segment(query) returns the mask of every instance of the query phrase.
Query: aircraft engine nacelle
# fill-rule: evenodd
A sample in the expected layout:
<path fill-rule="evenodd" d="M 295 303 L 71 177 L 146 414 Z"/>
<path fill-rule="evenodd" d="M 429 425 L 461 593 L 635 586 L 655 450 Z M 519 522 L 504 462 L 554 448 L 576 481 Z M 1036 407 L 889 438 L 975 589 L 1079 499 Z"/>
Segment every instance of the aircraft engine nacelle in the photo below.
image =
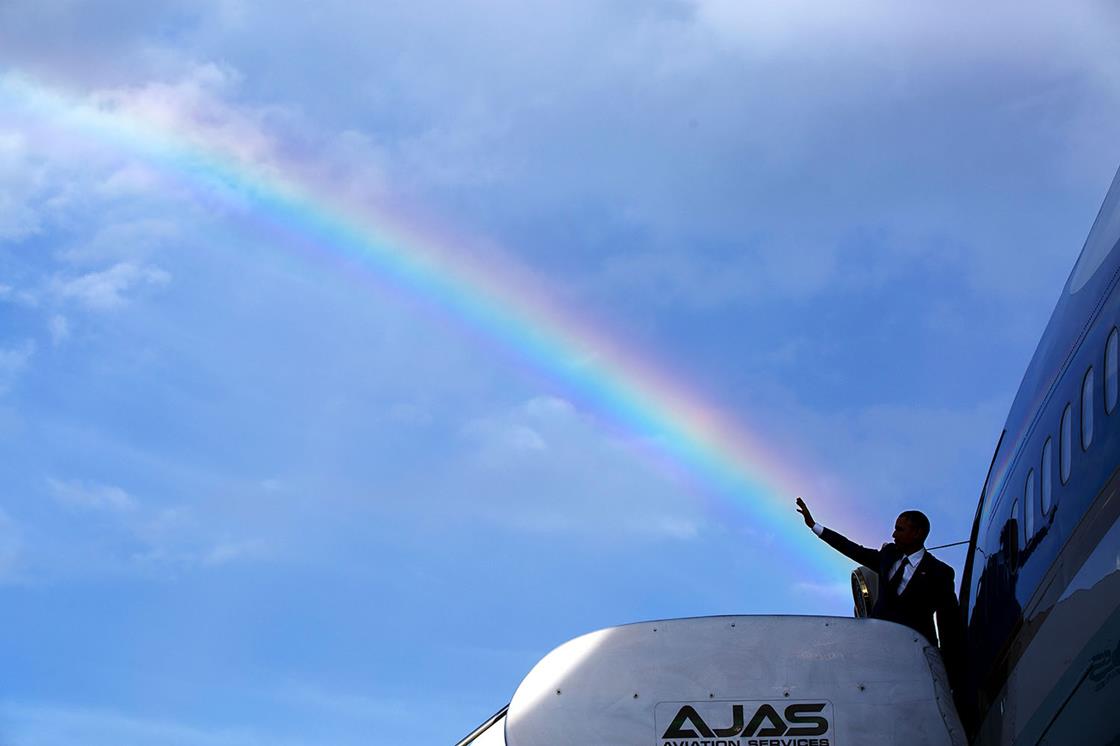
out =
<path fill-rule="evenodd" d="M 507 746 L 868 746 L 892 744 L 964 746 L 965 736 L 951 699 L 940 654 L 922 636 L 906 627 L 878 620 L 822 617 L 762 616 L 727 616 L 648 622 L 605 629 L 576 638 L 551 652 L 532 669 L 515 693 L 505 716 L 504 738 Z"/>

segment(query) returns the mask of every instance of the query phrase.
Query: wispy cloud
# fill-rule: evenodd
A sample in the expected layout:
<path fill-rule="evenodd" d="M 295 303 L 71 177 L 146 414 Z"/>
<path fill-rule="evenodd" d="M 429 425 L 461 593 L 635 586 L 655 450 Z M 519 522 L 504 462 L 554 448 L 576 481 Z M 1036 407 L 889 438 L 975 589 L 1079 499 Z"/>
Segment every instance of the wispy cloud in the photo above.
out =
<path fill-rule="evenodd" d="M 64 342 L 70 335 L 70 326 L 66 317 L 61 314 L 53 314 L 48 321 L 48 328 L 52 342 L 56 346 Z"/>
<path fill-rule="evenodd" d="M 687 488 L 638 456 L 637 449 L 625 440 L 604 432 L 597 421 L 562 398 L 541 394 L 494 416 L 472 420 L 463 431 L 473 446 L 470 481 L 490 482 L 485 499 L 471 504 L 472 514 L 518 530 L 535 533 L 584 536 L 615 536 L 641 540 L 656 539 L 691 540 L 698 538 L 705 527 L 705 518 L 694 511 Z M 469 483 L 459 486 L 472 493 Z"/>
<path fill-rule="evenodd" d="M 6 582 L 17 579 L 17 565 L 21 556 L 23 540 L 21 528 L 7 513 L 0 509 L 0 582 Z"/>
<path fill-rule="evenodd" d="M 79 743 L 85 746 L 140 746 L 144 744 L 159 744 L 163 746 L 259 746 L 265 743 L 291 744 L 300 743 L 270 734 L 259 733 L 250 728 L 222 727 L 207 728 L 177 721 L 150 717 L 112 709 L 53 704 L 6 701 L 0 704 L 0 713 L 4 719 L 6 736 L 15 739 L 12 743 L 33 743 L 45 746 L 68 746 Z"/>
<path fill-rule="evenodd" d="M 271 161 L 277 145 L 261 120 L 270 113 L 278 113 L 280 109 L 265 110 L 230 105 L 225 97 L 239 85 L 241 77 L 237 71 L 229 67 L 212 63 L 202 63 L 194 66 L 173 82 L 152 82 L 142 86 L 100 89 L 94 97 L 97 104 L 143 122 L 159 131 L 176 132 L 209 148 L 215 148 L 241 161 L 259 163 Z"/>
<path fill-rule="evenodd" d="M 8 348 L 0 348 L 0 394 L 7 392 L 27 367 L 36 350 L 36 345 L 31 341 L 26 341 L 19 346 Z"/>
<path fill-rule="evenodd" d="M 974 65 L 981 59 L 1023 63 L 1044 62 L 1052 65 L 1091 64 L 1101 72 L 1118 69 L 1105 52 L 1113 46 L 1099 27 L 1117 19 L 1115 7 L 1103 2 L 1086 2 L 1067 12 L 1045 4 L 1027 6 L 1002 0 L 979 7 L 953 2 L 938 8 L 899 5 L 879 0 L 858 0 L 840 7 L 818 0 L 799 0 L 778 4 L 749 0 L 695 0 L 698 20 L 715 35 L 742 45 L 743 51 L 760 56 L 780 54 L 815 54 L 827 57 L 833 49 L 846 48 L 864 64 L 879 56 L 878 64 L 896 65 L 915 60 L 939 60 L 955 66 Z M 1061 49 L 1061 59 L 1041 59 Z M 892 49 L 895 54 L 883 55 L 883 49 Z M 945 10 L 959 5 L 959 12 Z M 968 23 L 961 22 L 966 10 Z"/>
<path fill-rule="evenodd" d="M 165 285 L 172 279 L 169 273 L 157 267 L 139 266 L 128 263 L 120 263 L 104 271 L 90 273 L 73 278 L 57 280 L 55 287 L 57 294 L 64 299 L 74 300 L 90 310 L 105 311 L 119 308 L 126 305 L 128 292 L 143 288 L 153 288 Z"/>
<path fill-rule="evenodd" d="M 117 486 L 75 481 L 65 481 L 49 476 L 47 483 L 53 495 L 59 502 L 68 506 L 92 510 L 103 510 L 115 512 L 134 510 L 137 506 L 135 500 L 123 489 Z"/>
<path fill-rule="evenodd" d="M 496 422 L 489 420 L 479 420 L 467 425 L 466 430 L 469 436 L 479 441 L 491 455 L 496 457 L 529 452 L 542 452 L 548 450 L 548 445 L 539 432 L 528 425 L 512 422 Z"/>
<path fill-rule="evenodd" d="M 0 125 L 0 243 L 7 241 L 19 241 L 37 233 L 41 228 L 39 215 L 33 204 L 42 187 L 43 175 L 39 169 L 25 168 L 30 156 L 26 137 L 19 132 L 7 130 Z"/>
<path fill-rule="evenodd" d="M 505 457 L 544 452 L 550 449 L 544 431 L 557 429 L 565 429 L 579 418 L 571 404 L 560 398 L 549 396 L 539 396 L 529 400 L 501 416 L 475 419 L 465 426 L 464 433 L 482 447 L 487 459 L 496 459 L 495 463 L 502 461 Z"/>
<path fill-rule="evenodd" d="M 852 592 L 850 584 L 841 582 L 829 583 L 795 582 L 793 586 L 794 591 L 803 595 L 814 596 L 832 599 L 852 599 Z"/>
<path fill-rule="evenodd" d="M 255 527 L 234 527 L 229 525 L 227 518 L 200 510 L 195 506 L 178 506 L 145 511 L 128 522 L 128 531 L 140 544 L 140 548 L 130 554 L 128 570 L 142 574 L 202 568 L 216 569 L 238 563 L 267 561 L 275 556 L 274 547 L 265 539 L 251 535 Z"/>
<path fill-rule="evenodd" d="M 56 254 L 58 259 L 72 267 L 92 267 L 127 263 L 141 266 L 162 250 L 177 246 L 182 234 L 179 220 L 165 216 L 158 216 L 159 208 L 154 206 L 143 211 L 142 218 L 129 215 L 114 216 L 91 227 L 91 234 L 79 236 Z M 158 183 L 138 185 L 134 193 L 99 195 L 109 205 L 125 204 L 164 193 L 166 186 Z M 140 168 L 130 164 L 125 169 Z"/>
<path fill-rule="evenodd" d="M 266 561 L 274 556 L 273 544 L 261 536 L 253 535 L 254 527 L 238 526 L 218 510 L 207 511 L 197 504 L 166 504 L 158 500 L 143 501 L 120 486 L 92 481 L 48 477 L 45 482 L 48 493 L 58 505 L 80 516 L 98 515 L 98 520 L 59 521 L 36 526 L 47 547 L 55 546 L 59 554 L 50 557 L 34 554 L 28 558 L 29 566 L 52 568 L 49 573 L 80 576 L 105 572 L 147 576 L 194 569 L 217 569 L 237 563 Z"/>
<path fill-rule="evenodd" d="M 203 565 L 218 566 L 237 561 L 260 559 L 267 555 L 268 547 L 265 541 L 258 539 L 219 542 L 203 552 L 200 559 Z"/>

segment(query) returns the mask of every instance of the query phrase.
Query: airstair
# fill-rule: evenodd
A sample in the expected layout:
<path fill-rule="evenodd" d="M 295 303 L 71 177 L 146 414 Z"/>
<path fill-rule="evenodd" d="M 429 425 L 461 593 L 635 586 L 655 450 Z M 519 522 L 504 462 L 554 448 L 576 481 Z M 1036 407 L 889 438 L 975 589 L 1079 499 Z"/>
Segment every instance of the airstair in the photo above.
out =
<path fill-rule="evenodd" d="M 526 676 L 507 705 L 460 742 L 458 746 L 883 746 L 965 746 L 966 737 L 954 707 L 940 653 L 923 636 L 906 627 L 885 621 L 862 618 L 790 616 L 720 616 L 637 623 L 600 630 L 571 640 L 546 655 Z"/>

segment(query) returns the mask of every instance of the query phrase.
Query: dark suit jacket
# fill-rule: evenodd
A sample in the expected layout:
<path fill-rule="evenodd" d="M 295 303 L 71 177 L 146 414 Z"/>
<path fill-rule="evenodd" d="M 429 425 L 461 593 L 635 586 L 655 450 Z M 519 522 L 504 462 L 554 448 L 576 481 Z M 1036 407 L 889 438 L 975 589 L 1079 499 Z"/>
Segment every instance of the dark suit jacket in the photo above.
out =
<path fill-rule="evenodd" d="M 887 588 L 890 568 L 902 557 L 902 553 L 894 543 L 885 544 L 877 551 L 856 544 L 840 534 L 825 528 L 821 538 L 831 546 L 854 561 L 875 570 L 879 576 L 879 595 L 869 616 L 904 624 L 921 633 L 932 643 L 937 643 L 933 619 L 936 613 L 942 653 L 952 680 L 957 669 L 958 657 L 962 650 L 963 628 L 954 583 L 954 572 L 951 567 L 937 559 L 927 550 L 901 594 L 891 594 Z"/>

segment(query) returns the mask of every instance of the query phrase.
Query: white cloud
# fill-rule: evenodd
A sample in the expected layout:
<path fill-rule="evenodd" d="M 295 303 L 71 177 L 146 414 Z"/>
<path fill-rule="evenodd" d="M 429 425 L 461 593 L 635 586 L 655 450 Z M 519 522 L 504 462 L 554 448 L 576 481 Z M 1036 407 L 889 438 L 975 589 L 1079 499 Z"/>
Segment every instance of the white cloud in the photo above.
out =
<path fill-rule="evenodd" d="M 506 431 L 503 436 L 506 443 L 515 450 L 522 451 L 544 451 L 548 448 L 546 443 L 539 433 L 533 429 L 522 425 L 515 425 Z"/>
<path fill-rule="evenodd" d="M 764 245 L 744 246 L 737 249 L 717 252 L 689 251 L 678 248 L 649 248 L 609 257 L 590 286 L 600 294 L 636 292 L 649 301 L 676 307 L 710 309 L 741 301 L 768 303 L 777 300 L 804 300 L 848 281 L 862 269 L 841 263 L 838 248 L 816 240 L 799 242 L 788 239 Z"/>
<path fill-rule="evenodd" d="M 27 367 L 36 350 L 35 342 L 27 341 L 17 347 L 7 348 L 0 348 L 0 395 L 8 391 L 15 381 Z"/>
<path fill-rule="evenodd" d="M 38 216 L 32 208 L 24 202 L 18 201 L 15 196 L 10 194 L 0 193 L 0 241 L 16 241 L 33 235 L 40 229 Z"/>
<path fill-rule="evenodd" d="M 130 511 L 137 507 L 134 499 L 123 489 L 117 486 L 75 481 L 66 481 L 49 477 L 47 483 L 56 500 L 66 505 L 91 510 L 101 510 L 113 512 Z"/>
<path fill-rule="evenodd" d="M 5 723 L 5 736 L 13 739 L 13 743 L 32 743 L 44 746 L 71 746 L 78 743 L 87 746 L 140 746 L 151 744 L 166 746 L 258 746 L 262 743 L 290 744 L 297 743 L 272 734 L 264 735 L 247 728 L 206 728 L 169 720 L 152 719 L 112 709 L 99 709 L 50 703 L 17 702 L 9 700 L 0 705 L 0 711 Z"/>
<path fill-rule="evenodd" d="M 166 247 L 175 245 L 175 241 L 181 237 L 180 224 L 183 216 L 158 215 L 159 208 L 154 206 L 146 210 L 144 216 L 115 218 L 97 222 L 92 228 L 92 234 L 58 252 L 56 256 L 61 260 L 71 265 L 80 266 L 122 262 L 138 264 Z M 151 196 L 155 189 L 141 189 L 136 196 Z M 110 203 L 119 198 L 114 195 Z M 123 199 L 128 200 L 130 196 L 124 195 Z"/>
<path fill-rule="evenodd" d="M 279 102 L 253 105 L 238 101 L 243 76 L 231 66 L 203 62 L 191 64 L 171 81 L 150 81 L 137 85 L 98 89 L 89 96 L 89 103 L 148 131 L 167 133 L 175 148 L 196 149 L 203 157 L 237 164 L 258 174 L 299 182 L 314 193 L 329 193 L 332 199 L 362 209 L 385 199 L 391 182 L 395 194 L 406 190 L 406 184 L 428 173 L 435 180 L 452 181 L 478 177 L 485 148 L 470 148 L 470 166 L 455 165 L 462 159 L 431 152 L 433 147 L 397 142 L 392 157 L 397 160 L 391 177 L 387 172 L 390 153 L 374 131 L 352 129 L 326 130 L 307 119 L 298 107 Z M 154 186 L 166 190 L 172 185 L 149 164 L 129 161 L 103 179 L 97 189 L 101 195 L 116 198 L 145 193 Z M 217 178 L 205 182 L 206 174 L 192 173 L 203 179 L 192 188 L 218 196 L 218 200 L 205 201 L 207 194 L 192 194 L 193 199 L 203 198 L 207 210 L 245 206 L 240 187 Z M 454 133 L 457 138 L 469 137 L 462 129 Z"/>
<path fill-rule="evenodd" d="M 636 534 L 649 534 L 656 537 L 661 537 L 678 540 L 690 540 L 698 538 L 702 526 L 701 522 L 695 519 L 677 516 L 664 515 L 662 516 L 634 516 L 628 523 L 629 531 Z"/>
<path fill-rule="evenodd" d="M 17 565 L 21 557 L 23 539 L 21 529 L 9 515 L 0 508 L 0 582 L 5 582 L 17 579 Z"/>
<path fill-rule="evenodd" d="M 216 695 L 226 700 L 268 704 L 271 712 L 284 713 L 281 717 L 244 719 L 240 724 L 230 723 L 228 718 L 220 718 L 221 726 L 210 722 L 154 717 L 145 712 L 111 707 L 93 707 L 62 701 L 32 701 L 9 697 L 0 703 L 0 718 L 4 723 L 5 744 L 35 744 L 39 746 L 265 746 L 320 746 L 324 743 L 351 744 L 370 743 L 358 733 L 389 721 L 410 722 L 423 715 L 425 709 L 410 698 L 383 696 L 324 687 L 317 682 L 275 676 L 257 681 L 218 685 Z M 521 664 L 525 652 L 516 661 Z"/>
<path fill-rule="evenodd" d="M 28 308 L 34 308 L 39 306 L 40 302 L 38 297 L 35 293 L 25 289 L 20 289 L 8 284 L 0 284 L 0 302 L 10 303 Z"/>
<path fill-rule="evenodd" d="M 797 0 L 772 4 L 761 0 L 694 0 L 699 22 L 712 33 L 754 55 L 814 55 L 827 58 L 841 48 L 850 52 L 844 63 L 851 64 L 853 55 L 867 61 L 878 58 L 878 64 L 896 66 L 908 60 L 925 59 L 959 65 L 975 65 L 980 59 L 1068 65 L 1072 57 L 1104 69 L 1118 70 L 1115 62 L 1108 59 L 1107 50 L 1116 46 L 1104 30 L 1118 19 L 1115 7 L 1106 2 L 1088 2 L 1068 7 L 1045 3 L 1025 4 L 1001 0 L 980 5 L 955 1 L 934 6 L 911 3 L 893 3 L 886 0 L 857 0 L 840 5 L 816 0 Z"/>
<path fill-rule="evenodd" d="M 286 712 L 288 717 L 267 719 L 263 727 L 258 723 L 222 726 L 148 716 L 144 713 L 106 707 L 99 708 L 66 703 L 8 699 L 0 704 L 0 717 L 5 722 L 4 735 L 14 744 L 35 744 L 39 746 L 201 746 L 310 746 L 324 743 L 322 722 L 341 723 L 338 727 L 327 728 L 332 743 L 362 743 L 362 738 L 347 729 L 371 727 L 388 721 L 408 722 L 419 716 L 415 702 L 407 698 L 377 697 L 359 693 L 342 692 L 299 681 L 281 683 L 256 681 L 251 692 L 224 687 L 221 696 L 255 702 L 262 696 L 275 703 L 274 710 Z M 300 737 L 304 731 L 320 735 Z"/>
<path fill-rule="evenodd" d="M 817 583 L 800 581 L 793 584 L 793 589 L 796 593 L 816 597 L 833 598 L 852 600 L 852 590 L 850 584 L 845 582 L 827 583 Z"/>
<path fill-rule="evenodd" d="M 178 505 L 169 507 L 147 507 L 142 506 L 126 515 L 122 513 L 119 528 L 138 548 L 127 555 L 127 564 L 116 569 L 132 573 L 161 575 L 165 573 L 194 568 L 221 568 L 232 564 L 268 560 L 273 554 L 273 547 L 264 539 L 245 536 L 245 530 L 233 531 L 222 517 L 200 509 L 198 505 Z"/>
<path fill-rule="evenodd" d="M 49 319 L 48 328 L 53 344 L 57 346 L 66 340 L 70 334 L 70 328 L 69 323 L 66 317 L 60 314 L 55 314 Z"/>
<path fill-rule="evenodd" d="M 104 197 L 112 199 L 124 198 L 142 195 L 165 184 L 154 169 L 146 165 L 137 163 L 127 163 L 109 173 L 97 188 L 97 192 Z"/>
<path fill-rule="evenodd" d="M 206 149 L 216 148 L 226 155 L 247 163 L 262 163 L 271 160 L 276 144 L 260 121 L 269 110 L 236 107 L 226 103 L 224 98 L 240 84 L 240 75 L 232 68 L 212 63 L 201 63 L 173 82 L 152 82 L 142 86 L 101 89 L 94 93 L 92 102 L 97 108 L 113 112 L 133 121 L 142 122 L 144 127 L 158 132 L 172 132 Z"/>
<path fill-rule="evenodd" d="M 845 256 L 840 247 L 854 229 L 926 217 L 926 225 L 957 223 L 963 204 L 927 205 L 922 176 L 971 182 L 962 171 L 925 174 L 927 145 L 900 120 L 898 141 L 867 142 L 868 120 L 901 109 L 913 116 L 949 77 L 938 72 L 943 61 L 960 56 L 961 45 L 973 55 L 991 55 L 1003 65 L 992 74 L 1034 70 L 1039 60 L 1060 60 L 1093 81 L 1117 79 L 1107 6 L 1093 2 L 1072 13 L 1047 6 L 960 7 L 953 13 L 865 0 L 841 12 L 826 3 L 803 0 L 786 5 L 701 0 L 639 12 L 580 8 L 544 11 L 559 38 L 540 39 L 538 12 L 503 5 L 516 35 L 462 34 L 463 23 L 490 23 L 470 18 L 469 5 L 433 20 L 409 11 L 359 10 L 329 3 L 314 11 L 347 34 L 353 28 L 416 28 L 446 44 L 462 65 L 453 72 L 403 64 L 377 66 L 382 44 L 353 55 L 380 73 L 379 84 L 358 107 L 374 123 L 388 111 L 409 113 L 407 126 L 354 125 L 355 114 L 333 133 L 315 135 L 302 101 L 239 104 L 255 80 L 233 50 L 196 50 L 172 71 L 152 71 L 146 82 L 98 89 L 89 100 L 162 130 L 174 131 L 266 171 L 285 171 L 359 205 L 393 190 L 426 195 L 450 191 L 462 199 L 462 185 L 517 191 L 477 195 L 520 219 L 541 206 L 599 204 L 650 234 L 649 244 L 588 263 L 594 276 L 562 280 L 601 296 L 640 295 L 644 301 L 709 308 L 735 300 L 805 300 L 846 281 L 889 282 L 912 258 L 901 241 L 872 257 Z M 1009 246 L 961 228 L 970 245 L 954 257 L 928 249 L 926 255 L 985 283 L 1005 277 Z M 98 175 L 105 196 L 141 194 L 159 177 L 141 164 L 124 162 Z M 766 239 L 716 253 L 696 244 L 697 222 L 723 244 L 758 231 Z M 587 66 L 603 72 L 599 82 L 566 73 L 562 61 L 572 48 L 585 49 Z M 237 4 L 238 23 L 267 24 L 271 34 L 291 34 L 293 29 Z M 826 228 L 802 240 L 785 236 L 810 213 Z M 879 187 L 903 170 L 913 172 L 913 185 L 888 195 Z M 1037 284 L 1014 279 L 1000 289 L 1013 294 L 1038 293 Z M 1075 141 L 1077 108 L 1055 126 Z M 775 89 L 776 70 L 788 74 L 798 95 Z M 384 45 L 408 60 L 415 50 L 399 38 Z M 691 136 L 673 128 L 688 116 L 704 127 Z M 228 31 L 225 20 L 209 18 L 198 23 Z M 517 58 L 518 66 L 493 65 L 493 59 Z M 276 75 L 302 75 L 282 65 Z M 306 43 L 318 40 L 316 23 Z M 825 149 L 835 160 L 822 164 Z"/>
<path fill-rule="evenodd" d="M 411 426 L 421 426 L 430 424 L 434 420 L 431 412 L 426 406 L 407 402 L 398 402 L 389 407 L 388 414 L 388 419 L 392 422 L 402 425 Z"/>
<path fill-rule="evenodd" d="M 26 136 L 19 132 L 0 130 L 0 242 L 21 240 L 37 233 L 41 227 L 39 214 L 33 205 L 39 195 L 42 184 L 42 171 L 33 165 Z"/>
<path fill-rule="evenodd" d="M 477 442 L 485 449 L 488 460 L 495 460 L 495 464 L 503 461 L 509 456 L 523 453 L 547 451 L 548 445 L 539 432 L 532 427 L 522 423 L 508 421 L 478 420 L 467 425 L 464 432 Z"/>
<path fill-rule="evenodd" d="M 707 527 L 704 517 L 697 515 L 686 487 L 662 465 L 641 458 L 642 446 L 604 432 L 600 422 L 576 409 L 571 403 L 554 395 L 535 396 L 502 413 L 470 422 L 463 432 L 472 448 L 466 474 L 454 487 L 459 493 L 477 495 L 465 505 L 474 519 L 483 519 L 531 533 L 580 535 L 585 538 L 611 536 L 618 538 L 685 541 L 697 539 Z"/>
<path fill-rule="evenodd" d="M 535 419 L 544 420 L 568 419 L 576 414 L 574 407 L 566 400 L 553 396 L 537 396 L 524 403 L 521 408 L 526 415 Z"/>
<path fill-rule="evenodd" d="M 92 310 L 103 311 L 116 309 L 126 304 L 128 299 L 126 294 L 132 290 L 143 287 L 159 287 L 167 284 L 171 278 L 169 273 L 157 267 L 139 266 L 126 262 L 122 262 L 104 271 L 90 273 L 70 279 L 55 279 L 55 291 L 61 298 L 74 300 Z"/>
<path fill-rule="evenodd" d="M 279 700 L 289 705 L 312 710 L 332 721 L 371 721 L 386 722 L 406 715 L 412 703 L 404 699 L 377 697 L 359 693 L 343 692 L 324 688 L 315 684 L 299 681 L 290 681 L 276 686 L 271 693 Z"/>
<path fill-rule="evenodd" d="M 473 102 L 457 113 L 455 120 L 444 125 L 436 125 L 417 135 L 400 141 L 395 150 L 400 173 L 409 175 L 411 180 L 418 182 L 426 189 L 435 188 L 468 189 L 509 178 L 514 170 L 504 162 L 502 141 L 508 134 L 510 125 L 488 106 Z"/>
<path fill-rule="evenodd" d="M 278 480 L 254 481 L 207 488 L 217 490 L 222 497 L 174 497 L 175 488 L 168 486 L 156 494 L 137 495 L 121 486 L 92 480 L 47 476 L 41 482 L 45 508 L 55 508 L 28 528 L 29 536 L 21 561 L 21 572 L 31 581 L 40 582 L 60 578 L 127 576 L 164 578 L 184 572 L 204 571 L 217 572 L 234 565 L 269 562 L 287 550 L 287 557 L 296 540 L 284 532 L 288 529 L 300 533 L 293 525 L 291 490 Z M 167 481 L 198 482 L 202 475 L 185 473 L 180 465 L 165 464 Z"/>
<path fill-rule="evenodd" d="M 257 539 L 230 541 L 221 542 L 211 547 L 203 553 L 200 559 L 203 565 L 216 566 L 228 564 L 232 562 L 259 559 L 267 554 L 268 547 L 264 541 Z"/>
<path fill-rule="evenodd" d="M 481 447 L 484 460 L 496 466 L 501 465 L 509 457 L 517 458 L 521 455 L 541 453 L 549 450 L 548 435 L 554 432 L 564 438 L 564 432 L 581 426 L 578 414 L 569 401 L 553 396 L 543 395 L 529 399 L 502 415 L 476 419 L 468 423 L 463 430 L 464 434 Z"/>

